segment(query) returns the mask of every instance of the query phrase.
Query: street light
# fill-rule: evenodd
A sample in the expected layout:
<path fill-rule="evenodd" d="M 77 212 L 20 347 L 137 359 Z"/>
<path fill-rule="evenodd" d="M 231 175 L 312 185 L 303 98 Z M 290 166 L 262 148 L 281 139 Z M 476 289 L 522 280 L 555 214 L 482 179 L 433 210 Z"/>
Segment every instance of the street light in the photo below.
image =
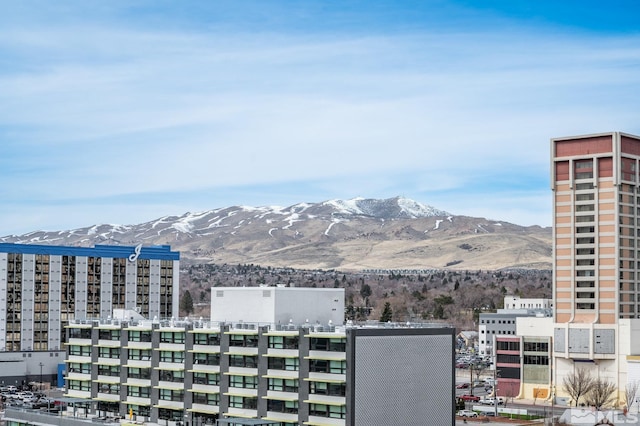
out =
<path fill-rule="evenodd" d="M 40 369 L 40 383 L 39 390 L 42 391 L 43 389 L 43 366 L 44 366 L 43 362 L 41 362 L 39 363 Z"/>

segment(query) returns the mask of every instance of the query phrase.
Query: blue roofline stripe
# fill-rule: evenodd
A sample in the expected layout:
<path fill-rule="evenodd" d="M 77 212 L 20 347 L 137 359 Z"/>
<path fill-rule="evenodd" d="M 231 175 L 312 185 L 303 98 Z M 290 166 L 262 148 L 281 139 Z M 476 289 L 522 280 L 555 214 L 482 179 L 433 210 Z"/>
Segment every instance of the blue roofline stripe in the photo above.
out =
<path fill-rule="evenodd" d="M 121 258 L 127 258 L 135 252 L 136 246 L 122 246 L 96 245 L 93 247 L 81 247 L 26 244 L 0 243 L 0 253 L 36 254 L 55 255 L 81 256 L 94 257 Z M 162 245 L 160 246 L 142 246 L 138 257 L 139 259 L 176 260 L 180 260 L 180 252 L 172 251 L 169 245 Z"/>

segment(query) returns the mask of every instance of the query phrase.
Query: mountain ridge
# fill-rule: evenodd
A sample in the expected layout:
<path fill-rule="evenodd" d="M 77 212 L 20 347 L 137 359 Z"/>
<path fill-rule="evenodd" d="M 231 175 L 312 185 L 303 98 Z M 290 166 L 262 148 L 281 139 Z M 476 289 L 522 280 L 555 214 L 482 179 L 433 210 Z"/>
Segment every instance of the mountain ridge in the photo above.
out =
<path fill-rule="evenodd" d="M 455 215 L 403 197 L 384 199 L 355 198 L 348 200 L 332 200 L 316 203 L 298 203 L 287 207 L 273 206 L 266 207 L 232 206 L 176 216 L 164 216 L 136 225 L 119 225 L 103 224 L 63 231 L 36 231 L 25 234 L 0 237 L 1 242 L 85 246 L 99 244 L 132 245 L 168 245 L 180 252 L 184 263 L 260 264 L 264 266 L 355 271 L 367 269 L 503 269 L 508 268 L 551 269 L 551 229 L 538 226 L 521 226 L 502 221 Z"/>

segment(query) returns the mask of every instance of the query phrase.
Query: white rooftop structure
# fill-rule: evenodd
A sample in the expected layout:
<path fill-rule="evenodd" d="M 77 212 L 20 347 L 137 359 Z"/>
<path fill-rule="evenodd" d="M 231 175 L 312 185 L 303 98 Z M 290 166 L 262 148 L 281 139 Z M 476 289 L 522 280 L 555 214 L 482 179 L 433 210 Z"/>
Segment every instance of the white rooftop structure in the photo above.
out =
<path fill-rule="evenodd" d="M 275 286 L 262 286 L 258 287 L 213 287 L 211 294 L 211 322 L 237 322 L 275 324 L 323 324 L 342 325 L 344 320 L 345 292 L 343 288 L 306 288 Z"/>

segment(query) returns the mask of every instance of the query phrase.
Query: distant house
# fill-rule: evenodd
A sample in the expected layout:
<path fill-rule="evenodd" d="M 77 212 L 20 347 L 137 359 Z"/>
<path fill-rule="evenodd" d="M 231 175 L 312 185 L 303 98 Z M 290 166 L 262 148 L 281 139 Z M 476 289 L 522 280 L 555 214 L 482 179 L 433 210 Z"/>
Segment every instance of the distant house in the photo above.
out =
<path fill-rule="evenodd" d="M 465 346 L 468 347 L 474 347 L 478 340 L 478 332 L 473 330 L 469 330 L 467 331 L 462 331 L 457 335 L 458 339 L 463 341 Z"/>

